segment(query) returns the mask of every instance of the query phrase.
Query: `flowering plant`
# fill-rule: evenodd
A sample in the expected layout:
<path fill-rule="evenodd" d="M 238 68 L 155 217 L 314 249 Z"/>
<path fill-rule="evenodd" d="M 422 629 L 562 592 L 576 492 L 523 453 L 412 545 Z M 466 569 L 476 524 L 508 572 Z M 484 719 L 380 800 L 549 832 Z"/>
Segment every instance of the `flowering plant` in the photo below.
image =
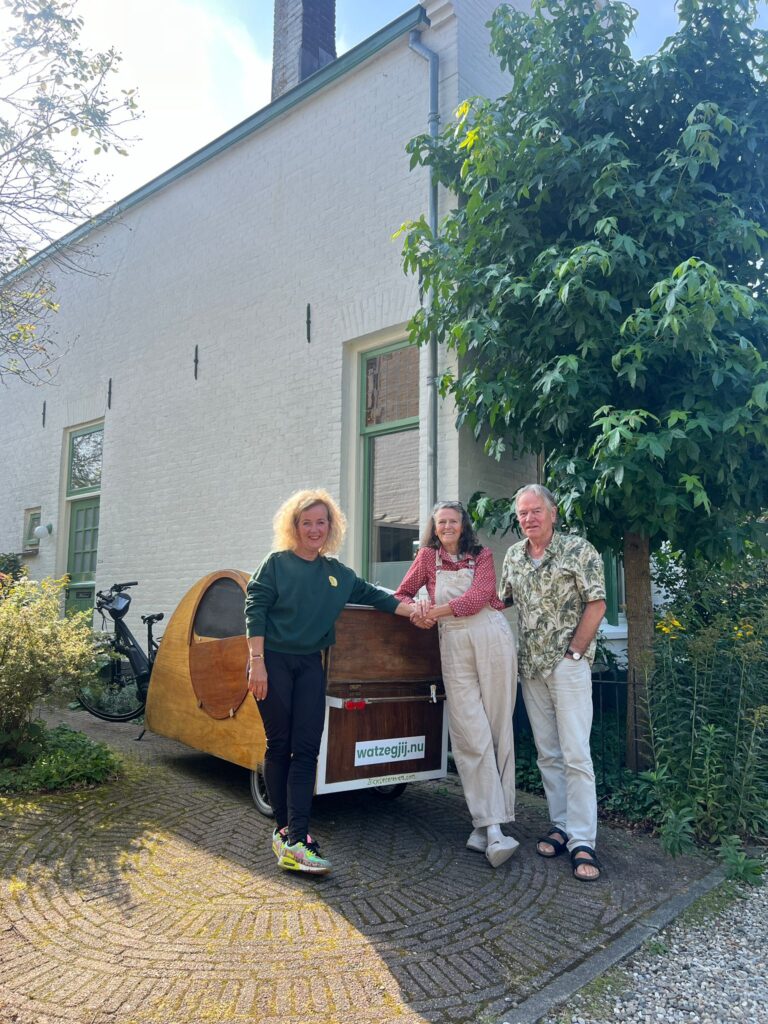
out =
<path fill-rule="evenodd" d="M 95 649 L 90 613 L 84 612 L 65 617 L 61 615 L 62 593 L 68 579 L 45 579 L 41 581 L 6 577 L 0 587 L 0 761 L 6 764 L 23 761 L 33 752 L 29 746 L 35 734 L 31 716 L 41 698 L 58 695 L 72 696 L 95 669 Z"/>
<path fill-rule="evenodd" d="M 643 775 L 656 803 L 656 816 L 664 822 L 660 833 L 668 849 L 680 849 L 694 840 L 720 843 L 736 834 L 743 838 L 764 835 L 768 827 L 768 560 L 754 551 L 735 563 L 713 565 L 700 560 L 665 555 L 660 561 L 658 581 L 667 595 L 656 626 L 656 666 L 647 688 L 648 714 L 655 769 Z"/>

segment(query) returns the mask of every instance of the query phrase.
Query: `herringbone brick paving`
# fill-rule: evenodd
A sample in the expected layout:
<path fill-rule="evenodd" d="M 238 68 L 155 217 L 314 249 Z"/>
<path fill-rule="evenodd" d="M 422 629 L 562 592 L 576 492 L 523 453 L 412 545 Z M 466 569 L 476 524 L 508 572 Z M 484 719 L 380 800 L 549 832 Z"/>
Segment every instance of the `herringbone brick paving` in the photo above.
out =
<path fill-rule="evenodd" d="M 60 712 L 55 716 L 128 754 L 128 773 L 117 783 L 92 791 L 4 801 L 0 821 L 0 1024 L 304 1024 L 463 1024 L 501 1021 L 506 1011 L 585 958 L 709 870 L 706 862 L 690 858 L 668 859 L 650 838 L 602 827 L 599 848 L 606 867 L 605 878 L 593 886 L 573 881 L 566 858 L 548 861 L 534 855 L 532 840 L 547 823 L 543 801 L 521 796 L 515 833 L 524 846 L 517 856 L 495 871 L 463 845 L 471 827 L 457 780 L 410 786 L 400 799 L 389 802 L 361 792 L 317 799 L 312 824 L 335 868 L 326 879 L 279 872 L 270 846 L 271 825 L 251 804 L 247 772 L 150 734 L 135 744 L 138 727 L 102 724 L 82 713 Z"/>

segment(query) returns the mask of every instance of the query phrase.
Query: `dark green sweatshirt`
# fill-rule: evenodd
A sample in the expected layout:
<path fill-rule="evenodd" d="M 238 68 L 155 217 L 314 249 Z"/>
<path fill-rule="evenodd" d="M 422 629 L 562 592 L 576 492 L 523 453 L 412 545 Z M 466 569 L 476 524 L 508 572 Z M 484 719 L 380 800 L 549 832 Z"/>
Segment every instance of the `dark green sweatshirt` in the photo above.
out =
<path fill-rule="evenodd" d="M 362 579 L 336 559 L 322 555 L 309 562 L 288 550 L 271 553 L 256 570 L 248 584 L 245 611 L 247 637 L 264 636 L 266 649 L 286 653 L 307 654 L 319 651 L 335 643 L 335 623 L 346 603 L 369 605 L 387 612 L 394 612 L 399 603 L 397 599 Z"/>

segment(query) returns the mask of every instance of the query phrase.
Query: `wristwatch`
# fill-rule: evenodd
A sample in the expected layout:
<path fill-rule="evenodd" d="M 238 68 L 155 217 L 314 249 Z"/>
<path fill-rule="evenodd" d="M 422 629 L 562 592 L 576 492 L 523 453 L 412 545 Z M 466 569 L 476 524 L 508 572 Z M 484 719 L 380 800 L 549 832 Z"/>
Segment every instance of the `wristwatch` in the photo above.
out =
<path fill-rule="evenodd" d="M 570 647 L 567 650 L 566 654 L 570 656 L 572 660 L 577 661 L 581 660 L 583 656 L 582 653 L 575 651 Z"/>

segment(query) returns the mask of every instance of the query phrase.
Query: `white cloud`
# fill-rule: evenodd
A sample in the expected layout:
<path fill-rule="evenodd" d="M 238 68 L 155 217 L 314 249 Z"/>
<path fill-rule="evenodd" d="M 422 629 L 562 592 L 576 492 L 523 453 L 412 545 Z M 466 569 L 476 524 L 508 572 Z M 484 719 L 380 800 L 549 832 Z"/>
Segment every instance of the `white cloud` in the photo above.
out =
<path fill-rule="evenodd" d="M 132 0 L 131 4 L 88 0 L 79 0 L 77 11 L 84 18 L 83 43 L 90 49 L 105 49 L 113 45 L 123 56 L 120 72 L 114 79 L 118 88 L 139 87 L 139 104 L 146 116 L 135 125 L 134 132 L 141 140 L 130 143 L 128 158 L 113 157 L 95 167 L 111 176 L 104 205 L 132 191 L 270 102 L 271 56 L 258 52 L 243 22 L 214 11 L 198 0 Z"/>

